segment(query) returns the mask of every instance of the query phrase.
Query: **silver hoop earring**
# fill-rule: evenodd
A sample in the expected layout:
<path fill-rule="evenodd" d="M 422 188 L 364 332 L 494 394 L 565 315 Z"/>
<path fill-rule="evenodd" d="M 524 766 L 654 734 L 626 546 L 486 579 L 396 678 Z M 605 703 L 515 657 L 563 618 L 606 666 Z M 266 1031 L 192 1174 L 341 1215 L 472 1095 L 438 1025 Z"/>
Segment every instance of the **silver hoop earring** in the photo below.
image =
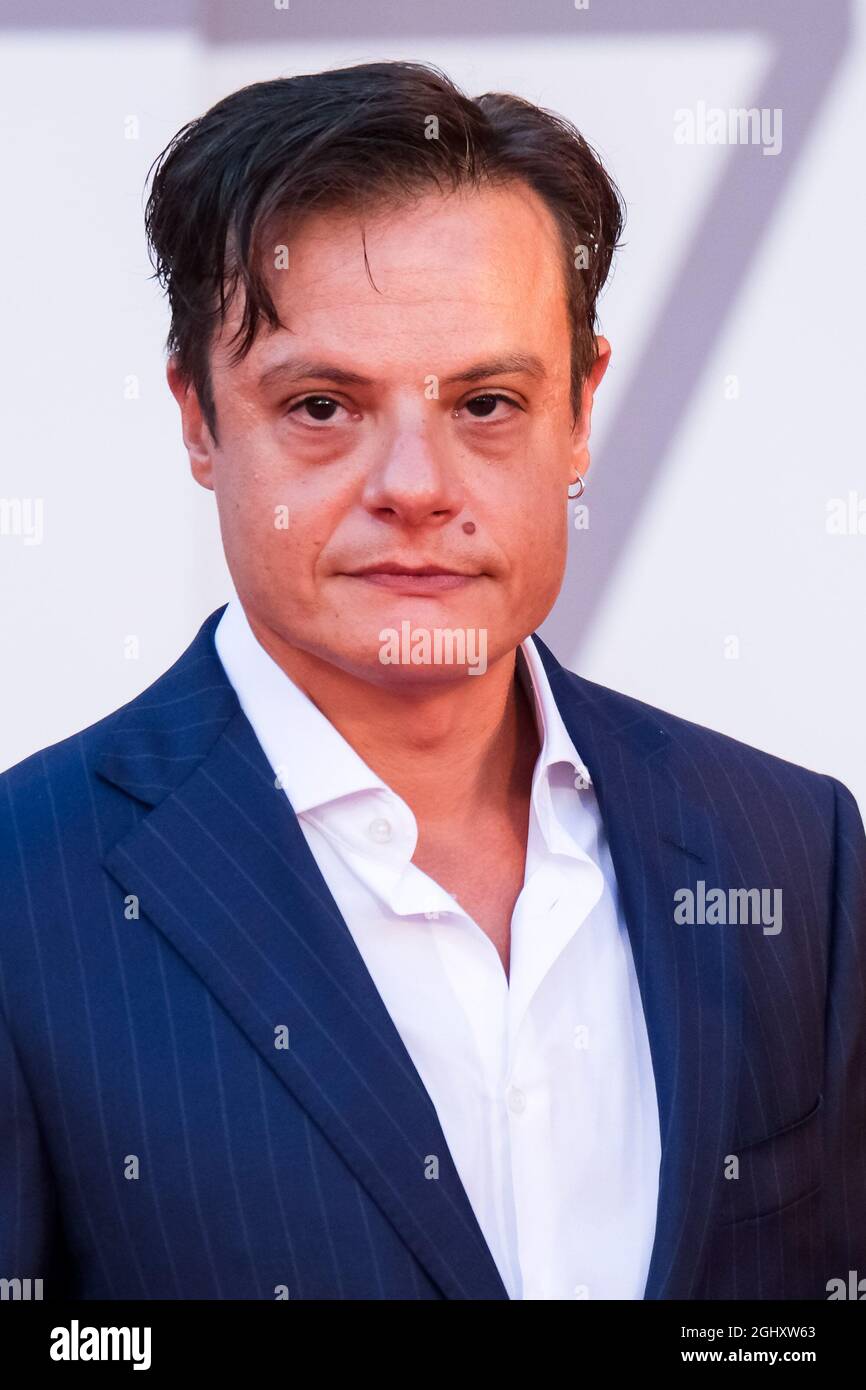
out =
<path fill-rule="evenodd" d="M 574 494 L 571 493 L 569 484 L 568 496 L 569 500 L 577 500 L 582 496 L 585 489 L 585 484 L 582 476 L 579 474 L 576 481 L 579 486 L 579 491 Z"/>

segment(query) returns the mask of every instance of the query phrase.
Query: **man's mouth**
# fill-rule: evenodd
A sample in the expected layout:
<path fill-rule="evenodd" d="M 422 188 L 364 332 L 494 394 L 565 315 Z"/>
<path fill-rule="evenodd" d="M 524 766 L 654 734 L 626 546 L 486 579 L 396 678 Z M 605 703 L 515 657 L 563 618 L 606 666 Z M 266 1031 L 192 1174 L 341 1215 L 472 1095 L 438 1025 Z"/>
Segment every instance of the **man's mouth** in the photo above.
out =
<path fill-rule="evenodd" d="M 350 573 L 348 577 L 377 585 L 395 592 L 418 595 L 430 594 L 434 595 L 450 590 L 464 587 L 481 577 L 478 573 L 456 570 L 433 564 L 409 565 L 384 561 L 377 562 Z"/>

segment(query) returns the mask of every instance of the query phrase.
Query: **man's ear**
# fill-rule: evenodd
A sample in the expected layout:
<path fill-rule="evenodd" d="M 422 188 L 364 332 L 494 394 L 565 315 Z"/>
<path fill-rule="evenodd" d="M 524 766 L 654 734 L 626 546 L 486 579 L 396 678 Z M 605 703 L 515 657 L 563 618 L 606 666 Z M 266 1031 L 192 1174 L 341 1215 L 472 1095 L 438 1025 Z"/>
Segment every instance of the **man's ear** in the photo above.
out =
<path fill-rule="evenodd" d="M 181 415 L 183 441 L 188 453 L 192 475 L 204 488 L 213 489 L 213 455 L 215 444 L 204 418 L 195 388 L 181 375 L 176 357 L 170 357 L 167 364 L 166 376 L 169 387 L 179 406 Z"/>
<path fill-rule="evenodd" d="M 611 353 L 611 345 L 604 336 L 596 335 L 597 356 L 582 387 L 580 415 L 572 432 L 572 482 L 576 482 L 578 476 L 584 476 L 590 465 L 589 441 L 591 430 L 591 417 L 594 393 L 607 369 Z"/>

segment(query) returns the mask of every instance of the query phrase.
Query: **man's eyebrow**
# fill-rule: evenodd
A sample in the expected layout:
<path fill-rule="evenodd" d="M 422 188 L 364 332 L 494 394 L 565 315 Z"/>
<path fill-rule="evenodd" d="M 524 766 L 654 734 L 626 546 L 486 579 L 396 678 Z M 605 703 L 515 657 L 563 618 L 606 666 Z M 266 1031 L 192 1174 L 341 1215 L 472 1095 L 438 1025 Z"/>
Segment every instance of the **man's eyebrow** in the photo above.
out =
<path fill-rule="evenodd" d="M 471 382 L 500 375 L 526 373 L 541 379 L 547 375 L 543 361 L 534 353 L 514 352 L 495 358 L 478 362 L 444 379 L 443 384 L 448 385 L 463 382 Z"/>
<path fill-rule="evenodd" d="M 313 378 L 345 385 L 370 385 L 370 378 L 325 361 L 286 358 L 270 366 L 258 379 L 258 388 L 265 388 L 276 380 L 290 382 Z M 473 382 L 500 375 L 526 373 L 541 379 L 547 375 L 543 361 L 534 353 L 514 352 L 473 364 L 445 378 L 442 384 L 448 385 Z"/>
<path fill-rule="evenodd" d="M 323 379 L 345 385 L 370 385 L 369 379 L 360 374 L 341 368 L 332 363 L 303 359 L 288 358 L 277 362 L 265 370 L 259 378 L 257 384 L 259 388 L 266 387 L 273 381 L 278 379 L 287 382 L 297 381 L 312 378 Z"/>

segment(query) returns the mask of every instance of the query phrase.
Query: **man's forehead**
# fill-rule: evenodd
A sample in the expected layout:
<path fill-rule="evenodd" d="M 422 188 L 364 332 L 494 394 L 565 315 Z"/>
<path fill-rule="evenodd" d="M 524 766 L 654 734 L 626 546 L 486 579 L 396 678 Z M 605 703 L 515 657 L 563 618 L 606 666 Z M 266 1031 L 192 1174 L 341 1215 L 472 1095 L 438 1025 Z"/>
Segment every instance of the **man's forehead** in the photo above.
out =
<path fill-rule="evenodd" d="M 307 218 L 284 243 L 273 239 L 272 266 L 264 261 L 265 278 L 283 327 L 272 332 L 262 325 L 249 355 L 249 368 L 257 377 L 294 350 L 302 357 L 316 356 L 314 338 L 330 353 L 335 334 L 346 346 L 353 335 L 368 331 L 386 336 L 395 351 L 402 353 L 418 330 L 448 350 L 448 339 L 460 334 L 478 339 L 476 357 L 494 356 L 514 343 L 484 343 L 479 332 L 519 320 L 527 335 L 565 313 L 562 249 L 555 220 L 540 198 L 525 185 L 512 183 L 444 195 L 434 192 L 385 211 L 318 213 Z M 214 357 L 225 359 L 230 338 L 242 319 L 243 295 L 236 294 Z"/>
<path fill-rule="evenodd" d="M 437 240 L 430 243 L 431 252 L 440 246 L 439 237 L 453 235 L 470 245 L 484 242 L 490 236 L 501 238 L 503 221 L 512 235 L 535 237 L 541 232 L 556 240 L 557 222 L 544 200 L 524 180 L 510 179 L 448 189 L 432 188 L 408 191 L 405 197 L 390 197 L 386 202 L 373 197 L 368 204 L 326 207 L 307 212 L 296 223 L 285 243 L 299 255 L 302 250 L 324 253 L 330 244 L 344 245 L 345 241 L 381 242 L 396 246 L 415 234 L 422 240 L 434 227 Z M 271 221 L 270 232 L 280 231 L 279 214 Z"/>

